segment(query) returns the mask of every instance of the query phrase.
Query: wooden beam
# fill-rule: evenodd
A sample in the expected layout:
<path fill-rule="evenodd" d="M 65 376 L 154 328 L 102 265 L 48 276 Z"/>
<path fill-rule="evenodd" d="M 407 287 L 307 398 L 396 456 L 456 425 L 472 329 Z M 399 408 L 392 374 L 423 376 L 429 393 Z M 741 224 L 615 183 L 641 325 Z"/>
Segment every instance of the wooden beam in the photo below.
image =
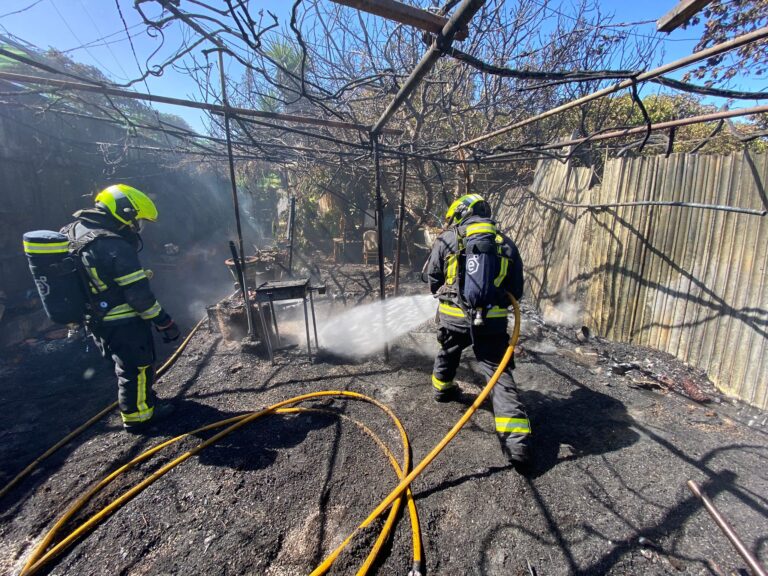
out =
<path fill-rule="evenodd" d="M 438 36 L 447 23 L 447 18 L 403 3 L 395 0 L 330 0 L 335 3 L 347 6 L 427 31 Z M 455 39 L 461 41 L 467 38 L 468 33 L 465 27 L 456 32 Z"/>
<path fill-rule="evenodd" d="M 671 32 L 683 24 L 694 15 L 700 11 L 713 0 L 681 0 L 672 10 L 657 20 L 657 30 L 663 32 Z"/>

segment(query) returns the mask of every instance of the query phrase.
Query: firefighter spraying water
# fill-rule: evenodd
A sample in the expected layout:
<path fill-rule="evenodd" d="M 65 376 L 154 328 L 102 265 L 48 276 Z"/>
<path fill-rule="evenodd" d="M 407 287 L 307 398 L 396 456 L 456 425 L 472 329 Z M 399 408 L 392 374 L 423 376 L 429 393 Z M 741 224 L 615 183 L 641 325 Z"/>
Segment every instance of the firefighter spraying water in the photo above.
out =
<path fill-rule="evenodd" d="M 523 266 L 517 247 L 511 239 L 498 230 L 489 205 L 481 195 L 469 194 L 458 198 L 447 210 L 445 229 L 435 241 L 426 268 L 431 295 L 400 297 L 355 308 L 330 321 L 320 335 L 322 344 L 330 352 L 347 357 L 362 356 L 382 351 L 386 345 L 434 316 L 437 307 L 437 341 L 439 346 L 431 379 L 435 402 L 445 402 L 460 398 L 459 386 L 454 381 L 464 349 L 471 346 L 484 375 L 490 379 L 499 366 L 508 344 L 507 320 L 510 295 L 517 299 L 523 296 Z M 492 394 L 495 425 L 502 452 L 512 466 L 524 475 L 531 469 L 531 425 L 520 400 L 512 374 L 513 360 L 501 374 Z"/>
<path fill-rule="evenodd" d="M 498 367 L 507 347 L 507 319 L 510 294 L 519 300 L 523 294 L 523 265 L 517 248 L 513 241 L 498 230 L 489 205 L 479 194 L 467 194 L 454 201 L 446 212 L 446 228 L 435 241 L 427 266 L 427 275 L 431 292 L 439 298 L 437 339 L 440 348 L 435 359 L 431 380 L 436 402 L 450 401 L 459 398 L 459 389 L 454 380 L 464 349 L 471 346 L 486 378 L 490 379 Z M 519 398 L 511 370 L 514 366 L 513 360 L 499 379 L 492 396 L 496 428 L 503 454 L 520 473 L 527 473 L 530 466 L 530 423 Z"/>

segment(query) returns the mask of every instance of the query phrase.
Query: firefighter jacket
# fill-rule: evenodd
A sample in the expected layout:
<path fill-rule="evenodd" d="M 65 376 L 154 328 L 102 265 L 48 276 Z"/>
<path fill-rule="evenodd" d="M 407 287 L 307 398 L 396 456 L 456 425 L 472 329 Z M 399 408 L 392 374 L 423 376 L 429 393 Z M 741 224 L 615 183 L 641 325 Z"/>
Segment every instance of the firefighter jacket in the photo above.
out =
<path fill-rule="evenodd" d="M 494 231 L 501 261 L 499 276 L 493 281 L 500 290 L 499 302 L 487 312 L 485 324 L 481 331 L 490 332 L 501 332 L 506 330 L 509 301 L 505 293 L 509 292 L 518 300 L 523 296 L 523 266 L 517 247 L 511 239 L 496 230 L 495 223 L 490 219 L 477 216 L 471 216 L 458 225 L 443 231 L 434 242 L 427 266 L 427 275 L 431 292 L 439 297 L 438 318 L 441 325 L 457 331 L 468 331 L 472 323 L 461 302 L 460 289 L 460 277 L 463 273 L 464 259 L 459 247 L 460 241 L 475 230 L 486 233 L 490 230 Z"/>
<path fill-rule="evenodd" d="M 99 320 L 105 325 L 116 325 L 140 318 L 154 323 L 159 326 L 166 325 L 171 319 L 159 304 L 150 288 L 149 279 L 139 261 L 137 253 L 142 243 L 139 235 L 119 223 L 109 214 L 95 208 L 80 211 L 74 214 L 76 221 L 61 230 L 75 243 L 90 233 L 96 237 L 78 252 L 85 271 L 88 287 L 91 293 L 92 308 L 99 308 L 87 319 L 91 324 Z"/>

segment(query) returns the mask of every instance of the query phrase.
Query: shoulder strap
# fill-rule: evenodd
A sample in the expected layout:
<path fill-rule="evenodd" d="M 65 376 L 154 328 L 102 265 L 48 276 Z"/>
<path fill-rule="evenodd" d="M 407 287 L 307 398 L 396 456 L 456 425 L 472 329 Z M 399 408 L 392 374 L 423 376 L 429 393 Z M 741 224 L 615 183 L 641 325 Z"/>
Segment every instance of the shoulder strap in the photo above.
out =
<path fill-rule="evenodd" d="M 69 238 L 69 252 L 76 269 L 80 276 L 88 303 L 88 308 L 86 317 L 91 324 L 100 322 L 106 312 L 114 306 L 124 302 L 120 296 L 115 291 L 115 287 L 105 285 L 101 288 L 96 287 L 82 259 L 81 253 L 89 244 L 100 238 L 121 238 L 120 235 L 105 229 L 98 229 L 90 230 L 80 238 L 76 236 L 76 221 L 64 227 L 60 232 Z"/>
<path fill-rule="evenodd" d="M 453 225 L 452 229 L 454 233 L 457 247 L 457 252 L 461 252 L 464 248 L 464 240 L 465 236 L 460 233 L 459 225 Z"/>
<path fill-rule="evenodd" d="M 69 239 L 69 249 L 71 254 L 79 255 L 86 247 L 94 241 L 100 238 L 106 238 L 110 237 L 117 238 L 122 238 L 119 234 L 103 229 L 97 229 L 88 231 L 87 233 L 80 237 L 76 237 L 76 228 L 75 223 L 69 225 L 62 230 L 62 233 L 66 234 Z"/>

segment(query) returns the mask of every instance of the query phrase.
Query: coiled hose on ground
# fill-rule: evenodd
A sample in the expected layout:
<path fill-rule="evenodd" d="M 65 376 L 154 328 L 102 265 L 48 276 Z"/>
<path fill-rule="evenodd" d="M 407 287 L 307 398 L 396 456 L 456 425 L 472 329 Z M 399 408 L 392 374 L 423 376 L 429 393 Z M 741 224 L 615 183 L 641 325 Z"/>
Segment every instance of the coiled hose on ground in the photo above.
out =
<path fill-rule="evenodd" d="M 400 433 L 403 444 L 403 466 L 399 467 L 394 457 L 382 441 L 362 423 L 350 418 L 355 424 L 372 437 L 385 453 L 401 481 L 363 521 L 309 576 L 318 576 L 326 573 L 352 539 L 390 507 L 390 513 L 371 551 L 357 574 L 361 576 L 367 573 L 391 530 L 400 507 L 402 495 L 406 493 L 413 537 L 413 565 L 410 575 L 417 576 L 421 573 L 421 539 L 417 513 L 409 485 L 428 466 L 456 435 L 486 399 L 511 359 L 520 334 L 520 310 L 517 302 L 510 294 L 515 316 L 515 325 L 508 347 L 496 371 L 470 407 L 445 436 L 410 473 L 410 447 L 405 429 L 391 410 L 387 406 L 368 396 L 348 391 L 322 391 L 305 394 L 282 401 L 267 408 L 207 425 L 154 446 L 107 476 L 76 501 L 59 519 L 28 558 L 19 576 L 31 576 L 60 554 L 78 539 L 130 499 L 172 469 L 215 442 L 258 418 L 277 413 L 316 411 L 320 409 L 294 407 L 293 405 L 318 397 L 337 396 L 368 402 L 382 409 L 394 422 Z M 226 428 L 158 469 L 97 512 L 58 543 L 47 550 L 58 532 L 89 500 L 121 474 L 165 448 L 193 435 L 226 426 Z"/>
<path fill-rule="evenodd" d="M 301 410 L 290 406 L 310 399 L 332 396 L 340 396 L 368 402 L 382 409 L 394 422 L 400 433 L 403 444 L 403 462 L 402 469 L 392 462 L 396 472 L 401 479 L 410 468 L 410 448 L 405 430 L 391 409 L 374 399 L 358 393 L 346 391 L 321 391 L 298 396 L 280 402 L 262 410 L 230 418 L 204 426 L 161 443 L 149 449 L 107 476 L 76 501 L 59 519 L 28 558 L 19 576 L 29 576 L 35 573 L 87 532 L 133 497 L 172 469 L 215 442 L 256 419 L 275 413 Z M 79 511 L 90 499 L 123 473 L 167 447 L 193 435 L 225 426 L 226 428 L 158 469 L 97 512 L 58 543 L 46 552 L 61 527 Z M 407 496 L 414 542 L 414 564 L 421 564 L 421 547 L 416 509 L 409 490 Z M 365 574 L 388 535 L 399 509 L 399 502 L 393 508 L 372 551 L 375 555 L 367 557 L 364 567 L 365 571 L 357 574 Z M 355 423 L 375 437 L 362 423 Z M 384 446 L 382 441 L 376 437 L 377 444 Z M 390 458 L 390 453 L 386 449 L 385 454 Z"/>

